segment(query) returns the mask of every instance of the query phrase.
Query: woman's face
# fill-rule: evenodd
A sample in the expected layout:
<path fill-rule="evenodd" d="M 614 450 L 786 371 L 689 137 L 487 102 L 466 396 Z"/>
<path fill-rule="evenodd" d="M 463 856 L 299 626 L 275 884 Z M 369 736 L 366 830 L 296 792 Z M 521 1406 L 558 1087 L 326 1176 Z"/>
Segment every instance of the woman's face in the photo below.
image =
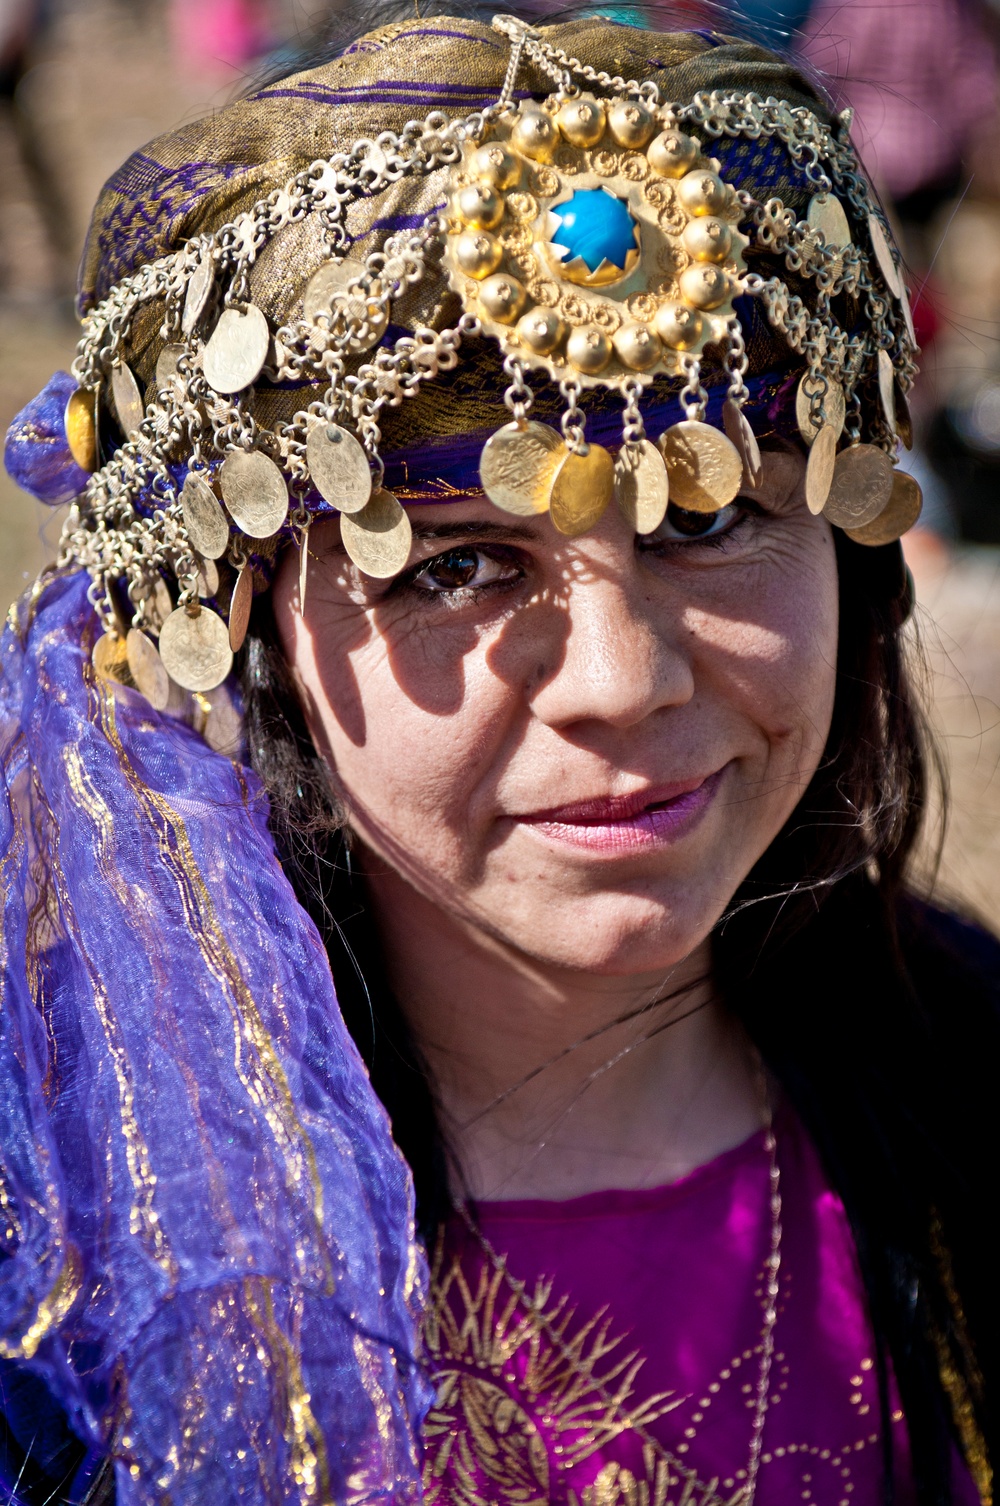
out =
<path fill-rule="evenodd" d="M 560 535 L 547 518 L 512 518 L 481 498 L 411 509 L 415 541 L 406 572 L 388 584 L 363 577 L 343 552 L 336 519 L 312 528 L 306 620 L 297 612 L 297 553 L 287 550 L 273 587 L 280 638 L 301 690 L 313 737 L 329 764 L 359 840 L 449 919 L 542 962 L 611 976 L 669 969 L 705 938 L 739 884 L 787 820 L 817 766 L 828 733 L 834 697 L 837 626 L 837 569 L 829 525 L 809 513 L 801 493 L 805 462 L 797 453 L 766 452 L 763 484 L 712 519 L 671 510 L 658 534 L 638 539 L 613 504 L 593 532 L 573 540 Z"/>

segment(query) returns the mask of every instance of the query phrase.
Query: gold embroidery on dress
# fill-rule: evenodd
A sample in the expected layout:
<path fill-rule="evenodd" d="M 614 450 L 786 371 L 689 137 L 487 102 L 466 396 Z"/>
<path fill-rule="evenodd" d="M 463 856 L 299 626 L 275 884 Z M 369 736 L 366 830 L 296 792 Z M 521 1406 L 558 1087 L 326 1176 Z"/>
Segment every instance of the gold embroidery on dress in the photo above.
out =
<path fill-rule="evenodd" d="M 641 1441 L 644 1471 L 642 1480 L 621 1464 L 607 1463 L 589 1486 L 566 1494 L 570 1506 L 737 1506 L 744 1496 L 743 1487 L 724 1497 L 717 1493 L 718 1480 L 703 1482 L 647 1433 L 649 1425 L 687 1400 L 665 1392 L 636 1404 L 633 1395 L 634 1381 L 643 1361 L 638 1352 L 620 1354 L 621 1338 L 612 1338 L 605 1310 L 575 1330 L 575 1311 L 565 1298 L 553 1300 L 551 1282 L 538 1281 L 531 1293 L 511 1276 L 502 1259 L 481 1265 L 472 1287 L 457 1255 L 446 1257 L 442 1238 L 434 1259 L 423 1341 L 437 1384 L 437 1399 L 424 1425 L 425 1457 L 424 1483 L 427 1506 L 547 1506 L 553 1495 L 551 1474 L 580 1464 L 624 1434 L 632 1433 Z"/>

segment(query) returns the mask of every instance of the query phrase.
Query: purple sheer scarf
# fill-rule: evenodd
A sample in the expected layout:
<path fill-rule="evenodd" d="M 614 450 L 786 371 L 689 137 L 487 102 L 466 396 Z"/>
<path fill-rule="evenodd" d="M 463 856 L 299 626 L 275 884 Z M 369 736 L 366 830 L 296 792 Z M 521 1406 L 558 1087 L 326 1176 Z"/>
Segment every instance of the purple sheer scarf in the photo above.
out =
<path fill-rule="evenodd" d="M 411 1183 L 338 1011 L 323 944 L 281 871 L 268 830 L 266 797 L 251 772 L 211 750 L 191 729 L 94 677 L 89 651 L 98 628 L 82 575 L 56 577 L 12 614 L 3 638 L 0 688 L 2 973 L 0 983 L 0 1348 L 41 1376 L 83 1440 L 114 1452 L 119 1506 L 168 1498 L 178 1506 L 243 1502 L 357 1503 L 419 1500 L 418 1432 L 429 1394 L 415 1351 L 426 1276 L 414 1237 Z"/>

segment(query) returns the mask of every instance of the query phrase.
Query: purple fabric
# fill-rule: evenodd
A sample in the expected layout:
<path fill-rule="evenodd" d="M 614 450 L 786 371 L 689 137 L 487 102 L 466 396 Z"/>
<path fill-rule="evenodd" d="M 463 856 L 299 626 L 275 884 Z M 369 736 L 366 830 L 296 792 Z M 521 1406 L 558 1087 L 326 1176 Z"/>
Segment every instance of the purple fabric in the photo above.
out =
<path fill-rule="evenodd" d="M 79 384 L 68 372 L 59 371 L 52 376 L 44 388 L 16 417 L 7 432 L 4 453 L 5 467 L 16 483 L 44 503 L 55 506 L 65 503 L 80 494 L 86 485 L 89 475 L 76 462 L 71 453 L 66 435 L 65 412 L 68 400 Z"/>
<path fill-rule="evenodd" d="M 594 1377 L 611 1376 L 629 1353 L 641 1361 L 622 1408 L 643 1413 L 649 1434 L 706 1482 L 718 1478 L 724 1500 L 745 1480 L 759 1364 L 763 1268 L 770 1240 L 769 1161 L 761 1133 L 672 1185 L 650 1190 L 601 1192 L 563 1202 L 526 1201 L 479 1204 L 481 1230 L 512 1273 L 533 1292 L 539 1280 L 551 1284 L 546 1306 L 561 1309 L 565 1345 L 586 1355 L 596 1340 L 583 1335 L 588 1322 L 619 1342 L 595 1362 Z M 782 1245 L 774 1359 L 755 1506 L 882 1506 L 882 1454 L 874 1343 L 847 1217 L 801 1124 L 784 1110 L 776 1123 L 782 1199 Z M 646 1481 L 642 1439 L 633 1427 L 597 1435 L 585 1387 L 565 1416 L 554 1394 L 531 1392 L 538 1376 L 560 1376 L 543 1340 L 538 1349 L 525 1346 L 503 1366 L 514 1404 L 526 1408 L 560 1484 L 551 1499 L 582 1499 L 601 1473 L 617 1464 Z M 892 1440 L 900 1506 L 915 1503 L 905 1425 L 892 1387 Z M 485 1261 L 481 1248 L 456 1220 L 449 1233 L 450 1253 L 457 1254 L 474 1293 Z M 954 1506 L 978 1506 L 979 1498 L 970 1475 L 956 1455 Z M 504 1314 L 506 1294 L 501 1290 L 493 1310 Z M 616 1392 L 621 1376 L 604 1390 Z"/>
<path fill-rule="evenodd" d="M 119 1506 L 168 1498 L 179 1506 L 239 1503 L 398 1502 L 420 1499 L 416 1436 L 429 1393 L 414 1356 L 423 1294 L 423 1267 L 413 1239 L 410 1180 L 340 1016 L 321 939 L 295 898 L 273 851 L 263 790 L 249 771 L 217 754 L 180 721 L 156 714 L 140 696 L 96 681 L 88 653 L 99 627 L 87 600 L 87 577 L 80 574 L 53 579 L 3 633 L 0 684 L 0 901 L 0 1350 L 40 1377 L 87 1444 L 114 1448 Z"/>

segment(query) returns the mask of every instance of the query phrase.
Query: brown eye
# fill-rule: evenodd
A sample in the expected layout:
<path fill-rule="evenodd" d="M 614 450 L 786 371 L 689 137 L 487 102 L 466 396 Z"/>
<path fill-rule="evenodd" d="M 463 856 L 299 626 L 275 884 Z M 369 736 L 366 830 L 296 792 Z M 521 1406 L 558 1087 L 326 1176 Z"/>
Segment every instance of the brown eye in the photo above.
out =
<path fill-rule="evenodd" d="M 413 586 L 422 591 L 435 594 L 443 594 L 493 585 L 512 578 L 519 573 L 516 563 L 496 550 L 487 551 L 473 546 L 456 546 L 426 562 L 411 578 Z"/>
<path fill-rule="evenodd" d="M 729 532 L 740 520 L 748 510 L 748 505 L 738 500 L 715 512 L 702 512 L 684 509 L 673 503 L 669 504 L 663 521 L 655 532 L 644 537 L 654 543 L 678 542 L 686 540 L 694 541 L 719 537 Z"/>

